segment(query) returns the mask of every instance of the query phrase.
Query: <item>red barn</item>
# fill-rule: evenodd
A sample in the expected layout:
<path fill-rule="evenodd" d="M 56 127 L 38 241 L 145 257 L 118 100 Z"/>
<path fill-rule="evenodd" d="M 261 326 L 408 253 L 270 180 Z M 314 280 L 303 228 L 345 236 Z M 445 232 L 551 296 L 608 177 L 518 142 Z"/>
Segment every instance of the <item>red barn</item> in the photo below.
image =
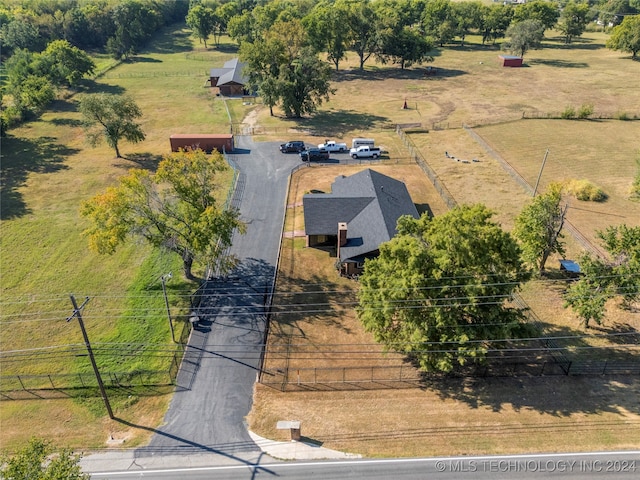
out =
<path fill-rule="evenodd" d="M 523 63 L 523 58 L 518 56 L 508 55 L 499 55 L 500 60 L 501 59 L 503 68 L 504 67 L 522 67 Z"/>
<path fill-rule="evenodd" d="M 232 134 L 174 134 L 170 136 L 171 149 L 174 153 L 180 150 L 193 150 L 200 149 L 208 153 L 217 150 L 223 153 L 233 151 L 234 147 L 234 140 Z"/>

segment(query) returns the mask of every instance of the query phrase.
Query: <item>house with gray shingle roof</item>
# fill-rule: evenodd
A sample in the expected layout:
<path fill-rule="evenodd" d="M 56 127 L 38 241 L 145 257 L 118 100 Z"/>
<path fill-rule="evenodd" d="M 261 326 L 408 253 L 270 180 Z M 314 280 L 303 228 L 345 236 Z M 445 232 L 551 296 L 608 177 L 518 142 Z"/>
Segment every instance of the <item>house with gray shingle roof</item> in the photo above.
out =
<path fill-rule="evenodd" d="M 419 215 L 404 183 L 370 169 L 367 169 L 348 177 L 342 176 L 337 177 L 332 185 L 331 193 L 312 193 L 304 195 L 303 200 L 305 231 L 308 247 L 325 247 L 334 248 L 341 267 L 341 275 L 351 275 L 361 273 L 365 259 L 376 257 L 379 253 L 379 245 L 395 237 L 397 221 L 402 215 L 409 215 L 419 219 Z"/>
<path fill-rule="evenodd" d="M 210 78 L 208 83 L 213 87 L 218 87 L 221 95 L 228 96 L 234 96 L 246 94 L 245 85 L 249 79 L 241 72 L 247 63 L 240 62 L 237 57 L 224 63 L 223 68 L 214 68 L 210 70 Z"/>

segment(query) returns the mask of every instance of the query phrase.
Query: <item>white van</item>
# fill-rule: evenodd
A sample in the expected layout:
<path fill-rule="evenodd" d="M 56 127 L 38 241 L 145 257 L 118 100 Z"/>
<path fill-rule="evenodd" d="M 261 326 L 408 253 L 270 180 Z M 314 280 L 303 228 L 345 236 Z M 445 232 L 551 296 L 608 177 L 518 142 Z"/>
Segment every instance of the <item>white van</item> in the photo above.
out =
<path fill-rule="evenodd" d="M 374 146 L 374 139 L 368 138 L 354 138 L 352 141 L 352 148 L 357 148 L 361 146 L 375 147 Z"/>

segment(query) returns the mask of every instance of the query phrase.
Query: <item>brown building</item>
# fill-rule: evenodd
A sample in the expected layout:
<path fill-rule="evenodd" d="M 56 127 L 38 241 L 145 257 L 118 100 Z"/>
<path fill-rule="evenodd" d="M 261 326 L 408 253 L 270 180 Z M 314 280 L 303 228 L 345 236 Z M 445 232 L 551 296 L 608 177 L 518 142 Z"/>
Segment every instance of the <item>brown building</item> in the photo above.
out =
<path fill-rule="evenodd" d="M 242 69 L 247 65 L 240 61 L 237 57 L 226 62 L 222 68 L 215 68 L 210 70 L 210 78 L 208 83 L 212 87 L 218 87 L 220 95 L 227 96 L 241 96 L 247 94 L 245 86 L 247 82 L 247 77 L 243 75 Z"/>

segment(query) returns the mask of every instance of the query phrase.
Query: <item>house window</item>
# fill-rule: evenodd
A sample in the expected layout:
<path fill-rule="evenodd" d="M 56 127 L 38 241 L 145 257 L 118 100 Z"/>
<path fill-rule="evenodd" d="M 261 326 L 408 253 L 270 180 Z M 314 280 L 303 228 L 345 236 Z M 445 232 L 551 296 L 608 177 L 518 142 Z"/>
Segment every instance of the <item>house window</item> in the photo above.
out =
<path fill-rule="evenodd" d="M 363 269 L 364 267 L 364 262 L 358 262 L 357 261 L 356 266 L 358 269 Z"/>

